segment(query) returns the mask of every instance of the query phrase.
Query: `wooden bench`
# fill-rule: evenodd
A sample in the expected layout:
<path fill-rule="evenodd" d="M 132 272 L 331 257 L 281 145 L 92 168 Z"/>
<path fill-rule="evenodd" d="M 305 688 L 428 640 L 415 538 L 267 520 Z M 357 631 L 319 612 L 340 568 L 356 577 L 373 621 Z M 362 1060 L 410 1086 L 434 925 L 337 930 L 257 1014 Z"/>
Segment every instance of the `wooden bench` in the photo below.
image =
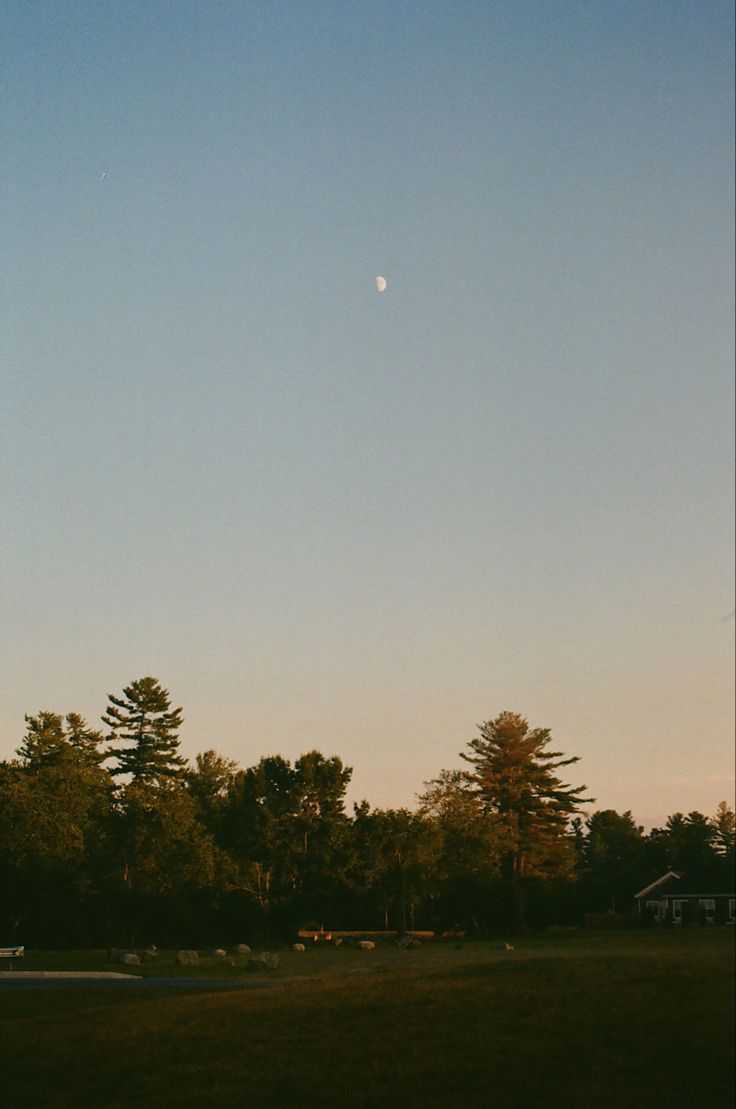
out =
<path fill-rule="evenodd" d="M 334 939 L 358 939 L 383 940 L 400 939 L 401 933 L 396 930 L 331 930 L 327 931 L 322 928 L 318 930 L 308 929 L 300 929 L 297 934 L 300 939 L 305 938 L 311 939 L 317 942 L 324 941 L 328 942 Z M 421 931 L 411 930 L 404 935 L 411 938 L 426 939 L 434 938 L 435 933 L 431 931 Z"/>
<path fill-rule="evenodd" d="M 10 968 L 11 972 L 13 968 L 13 959 L 24 958 L 24 946 L 16 946 L 12 947 L 0 947 L 0 959 L 10 959 Z"/>

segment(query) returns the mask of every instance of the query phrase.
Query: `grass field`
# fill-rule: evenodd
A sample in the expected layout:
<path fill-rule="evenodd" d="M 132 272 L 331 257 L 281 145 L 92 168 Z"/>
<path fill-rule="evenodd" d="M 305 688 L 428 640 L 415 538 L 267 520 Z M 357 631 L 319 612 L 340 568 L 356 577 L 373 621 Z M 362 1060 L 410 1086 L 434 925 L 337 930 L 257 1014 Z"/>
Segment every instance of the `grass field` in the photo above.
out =
<path fill-rule="evenodd" d="M 322 947 L 300 954 L 284 951 L 267 989 L 220 992 L 195 984 L 164 989 L 153 985 L 0 988 L 3 1065 L 0 1080 L 0 1103 L 3 1107 L 234 1106 L 354 1106 L 645 1107 L 672 1103 L 714 1109 L 733 1105 L 734 935 L 727 929 L 576 934 L 517 941 L 511 953 L 491 943 L 426 944 L 414 952 L 381 945 L 371 952 Z M 28 953 L 23 969 L 124 969 L 105 963 L 105 953 Z M 175 972 L 187 977 L 254 979 L 243 967 L 219 968 L 205 958 L 200 966 Z M 173 953 L 139 969 L 150 977 L 174 975 Z"/>

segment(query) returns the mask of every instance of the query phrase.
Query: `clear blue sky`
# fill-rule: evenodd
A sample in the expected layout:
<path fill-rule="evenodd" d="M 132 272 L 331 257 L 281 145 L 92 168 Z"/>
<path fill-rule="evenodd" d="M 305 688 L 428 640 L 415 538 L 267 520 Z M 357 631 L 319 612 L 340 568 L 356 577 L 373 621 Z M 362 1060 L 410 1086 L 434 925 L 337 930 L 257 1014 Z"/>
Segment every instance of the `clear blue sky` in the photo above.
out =
<path fill-rule="evenodd" d="M 4 5 L 2 91 L 2 603 L 0 756 L 10 756 L 22 738 L 24 712 L 78 710 L 97 723 L 108 695 L 144 674 L 157 676 L 184 709 L 183 754 L 214 748 L 247 766 L 274 751 L 292 758 L 315 746 L 355 767 L 351 796 L 379 805 L 412 805 L 425 780 L 452 765 L 480 722 L 508 708 L 552 729 L 558 748 L 582 758 L 569 777 L 587 783 L 599 807 L 631 808 L 642 822 L 733 798 L 733 24 L 730 1 L 498 2 L 491 0 L 271 0 L 40 2 Z"/>

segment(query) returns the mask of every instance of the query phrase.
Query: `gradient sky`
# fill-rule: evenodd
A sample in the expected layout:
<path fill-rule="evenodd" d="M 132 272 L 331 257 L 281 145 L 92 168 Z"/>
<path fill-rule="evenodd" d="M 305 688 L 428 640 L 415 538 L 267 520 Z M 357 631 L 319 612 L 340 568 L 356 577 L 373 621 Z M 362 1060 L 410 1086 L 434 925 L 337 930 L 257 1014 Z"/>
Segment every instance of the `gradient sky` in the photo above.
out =
<path fill-rule="evenodd" d="M 730 0 L 529 0 L 209 0 L 69 0 L 65 3 L 4 4 L 2 100 L 2 600 L 0 757 L 10 757 L 24 734 L 24 712 L 79 711 L 98 724 L 108 693 L 152 673 L 184 708 L 183 754 L 214 748 L 246 766 L 275 751 L 291 759 L 314 746 L 354 766 L 350 798 L 411 807 L 425 780 L 453 765 L 479 723 L 509 708 L 552 730 L 556 748 L 582 757 L 568 780 L 587 783 L 599 806 L 631 810 L 645 824 L 733 797 L 733 20 Z"/>

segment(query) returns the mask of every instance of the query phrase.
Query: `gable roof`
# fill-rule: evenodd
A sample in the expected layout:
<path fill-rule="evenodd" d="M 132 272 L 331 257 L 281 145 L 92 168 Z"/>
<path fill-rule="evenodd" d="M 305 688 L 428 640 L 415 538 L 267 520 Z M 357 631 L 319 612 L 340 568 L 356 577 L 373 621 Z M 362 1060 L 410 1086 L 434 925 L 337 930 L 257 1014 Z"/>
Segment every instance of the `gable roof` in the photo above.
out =
<path fill-rule="evenodd" d="M 715 873 L 689 873 L 669 871 L 634 895 L 637 900 L 653 893 L 656 897 L 668 896 L 675 894 L 684 897 L 734 896 L 735 883 L 734 875 L 716 871 Z"/>
<path fill-rule="evenodd" d="M 635 894 L 634 897 L 637 899 L 645 896 L 652 892 L 663 884 L 671 879 L 680 879 L 682 875 L 674 871 L 668 871 L 668 872 Z"/>

